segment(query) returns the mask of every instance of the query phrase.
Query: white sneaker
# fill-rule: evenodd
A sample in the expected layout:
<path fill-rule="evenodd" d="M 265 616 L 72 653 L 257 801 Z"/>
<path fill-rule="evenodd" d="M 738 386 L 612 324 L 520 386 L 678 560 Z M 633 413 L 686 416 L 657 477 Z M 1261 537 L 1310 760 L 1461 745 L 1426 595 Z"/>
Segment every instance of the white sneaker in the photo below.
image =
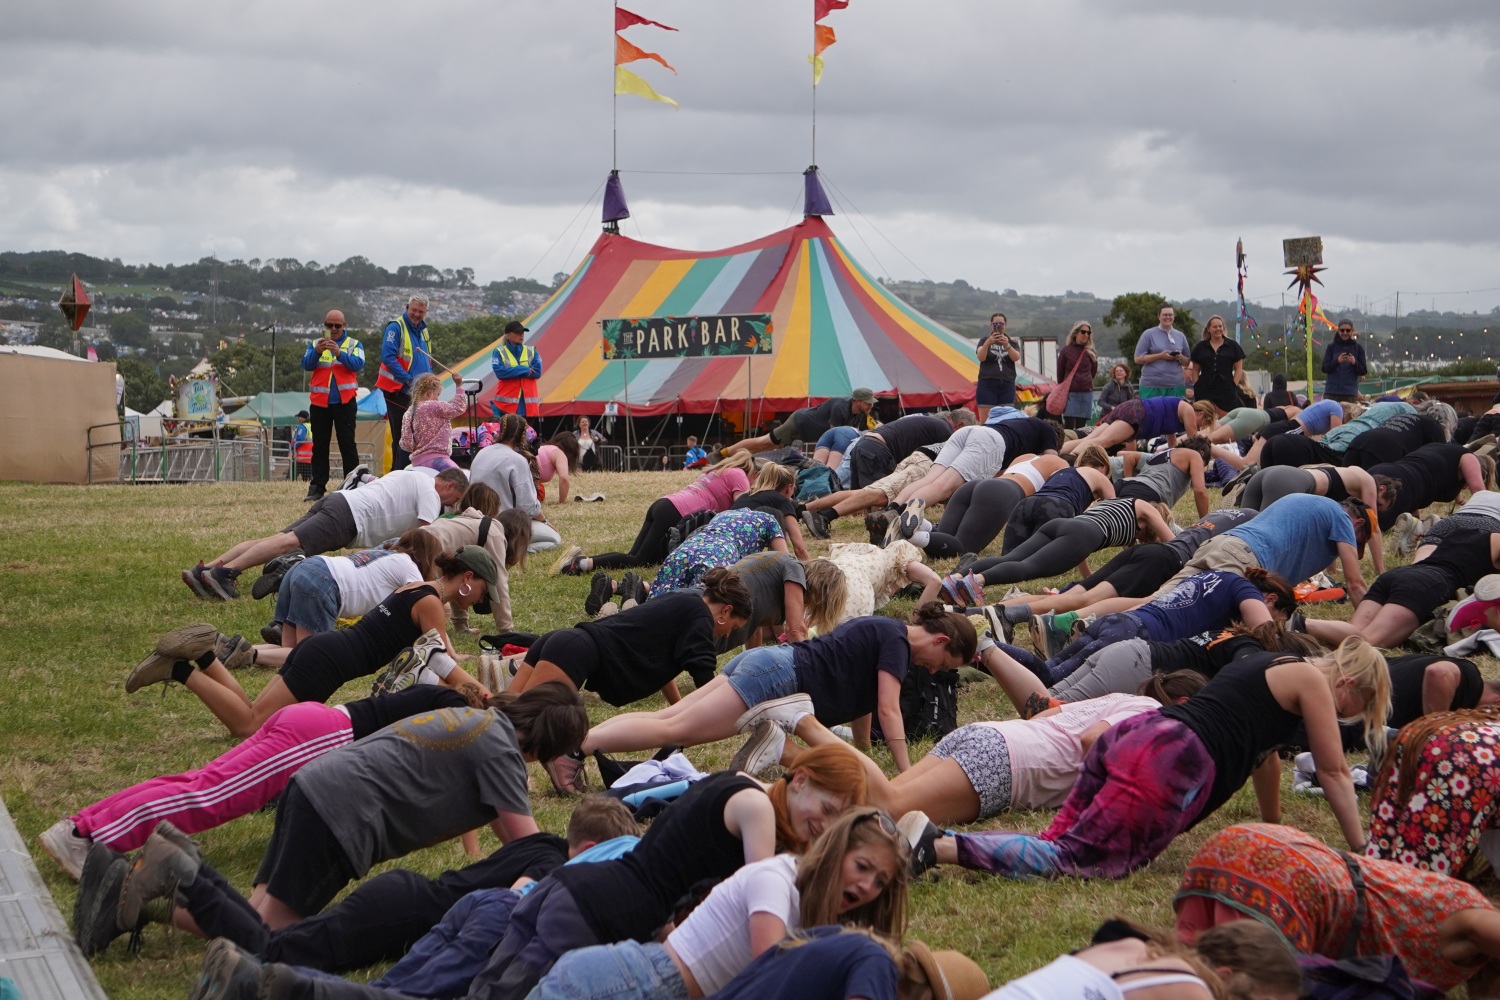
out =
<path fill-rule="evenodd" d="M 1391 538 L 1390 547 L 1392 554 L 1403 557 L 1408 556 L 1414 552 L 1419 535 L 1420 523 L 1410 512 L 1403 512 L 1397 518 L 1389 534 Z"/>
<path fill-rule="evenodd" d="M 797 723 L 802 717 L 814 714 L 813 702 L 809 696 L 803 693 L 798 693 L 763 702 L 753 706 L 736 721 L 736 731 L 742 733 L 748 732 L 764 719 L 774 723 L 789 735 L 793 732 Z"/>
<path fill-rule="evenodd" d="M 75 882 L 79 880 L 85 859 L 92 844 L 91 839 L 77 835 L 73 822 L 66 817 L 39 834 L 38 840 L 42 847 Z"/>
<path fill-rule="evenodd" d="M 832 733 L 847 742 L 853 743 L 854 735 L 852 728 L 846 725 L 838 725 L 830 728 Z"/>
<path fill-rule="evenodd" d="M 756 776 L 781 762 L 787 739 L 786 735 L 771 719 L 762 719 L 755 727 L 750 737 L 731 760 L 728 770 L 741 771 Z"/>

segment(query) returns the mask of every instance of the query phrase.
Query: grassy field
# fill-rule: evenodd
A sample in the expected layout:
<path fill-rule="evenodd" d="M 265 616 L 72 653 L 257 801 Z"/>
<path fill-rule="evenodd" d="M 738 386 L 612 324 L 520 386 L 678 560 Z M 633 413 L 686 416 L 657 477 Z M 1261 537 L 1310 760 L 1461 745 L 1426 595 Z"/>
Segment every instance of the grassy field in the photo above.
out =
<path fill-rule="evenodd" d="M 141 779 L 198 766 L 234 744 L 205 708 L 182 687 L 153 687 L 126 697 L 123 678 L 165 630 L 194 621 L 212 621 L 221 631 L 255 636 L 271 610 L 270 603 L 207 604 L 189 595 L 177 572 L 241 539 L 276 531 L 302 512 L 300 483 L 212 486 L 116 487 L 0 486 L 0 664 L 0 704 L 0 793 L 28 841 L 64 814 Z M 1119 912 L 1159 926 L 1170 922 L 1170 899 L 1185 863 L 1207 834 L 1231 823 L 1258 819 L 1249 789 L 1145 869 L 1120 882 L 1013 883 L 949 868 L 913 887 L 912 932 L 935 946 L 960 949 L 975 957 L 998 984 L 1081 944 L 1100 919 Z M 687 474 L 582 475 L 575 490 L 607 493 L 607 503 L 547 507 L 565 539 L 593 551 L 629 548 L 648 502 L 687 481 Z M 94 964 L 107 993 L 118 1000 L 181 998 L 198 969 L 205 942 L 152 926 L 138 957 L 117 943 Z M 546 554 L 511 579 L 517 629 L 538 632 L 569 625 L 581 618 L 587 579 L 549 576 Z M 199 836 L 207 858 L 246 892 L 274 817 L 258 813 Z M 1337 828 L 1323 800 L 1288 793 L 1285 820 L 1337 843 Z M 1011 717 L 1014 713 L 996 685 L 966 686 L 960 697 L 960 722 Z M 571 801 L 555 795 L 540 767 L 532 767 L 533 805 L 542 828 L 562 833 Z M 38 865 L 64 914 L 71 912 L 76 887 L 38 847 Z M 464 862 L 455 843 L 405 858 L 403 864 L 433 874 Z M 692 749 L 690 756 L 705 770 L 726 764 L 735 742 Z M 983 825 L 1031 831 L 1046 825 L 1048 813 L 1017 813 Z M 836 540 L 865 540 L 857 518 L 835 524 Z M 250 670 L 240 678 L 252 695 L 270 675 Z M 368 685 L 349 685 L 334 700 L 351 700 L 368 693 Z M 589 695 L 589 711 L 596 721 L 615 712 Z M 1347 618 L 1348 606 L 1337 604 L 1318 612 Z M 896 602 L 882 613 L 904 615 L 911 602 Z M 473 637 L 458 637 L 460 648 L 477 651 Z M 1186 524 L 1192 507 L 1186 499 L 1177 516 Z M 913 746 L 914 759 L 928 747 Z"/>

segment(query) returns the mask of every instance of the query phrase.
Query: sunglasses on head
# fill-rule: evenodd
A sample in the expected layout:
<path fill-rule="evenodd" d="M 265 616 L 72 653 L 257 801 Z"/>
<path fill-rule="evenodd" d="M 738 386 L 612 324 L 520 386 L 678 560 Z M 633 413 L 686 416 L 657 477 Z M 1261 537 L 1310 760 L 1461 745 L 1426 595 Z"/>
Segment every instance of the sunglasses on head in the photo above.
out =
<path fill-rule="evenodd" d="M 872 820 L 878 822 L 881 830 L 893 838 L 905 848 L 906 844 L 905 838 L 901 836 L 895 823 L 883 810 L 875 809 L 861 817 L 857 822 L 864 822 Z"/>

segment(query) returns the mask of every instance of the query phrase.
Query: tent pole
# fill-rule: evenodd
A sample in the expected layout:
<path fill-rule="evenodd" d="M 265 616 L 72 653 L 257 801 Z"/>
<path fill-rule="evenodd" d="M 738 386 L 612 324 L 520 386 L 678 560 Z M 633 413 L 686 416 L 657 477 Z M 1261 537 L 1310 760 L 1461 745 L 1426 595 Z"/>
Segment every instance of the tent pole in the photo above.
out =
<path fill-rule="evenodd" d="M 751 438 L 751 428 L 752 424 L 751 411 L 752 385 L 753 356 L 747 356 L 747 386 L 744 411 L 745 419 L 744 438 Z"/>
<path fill-rule="evenodd" d="M 622 371 L 624 383 L 623 392 L 625 413 L 626 447 L 626 454 L 625 469 L 629 472 L 629 461 L 632 448 L 632 431 L 631 427 L 628 383 L 628 359 L 622 359 Z"/>

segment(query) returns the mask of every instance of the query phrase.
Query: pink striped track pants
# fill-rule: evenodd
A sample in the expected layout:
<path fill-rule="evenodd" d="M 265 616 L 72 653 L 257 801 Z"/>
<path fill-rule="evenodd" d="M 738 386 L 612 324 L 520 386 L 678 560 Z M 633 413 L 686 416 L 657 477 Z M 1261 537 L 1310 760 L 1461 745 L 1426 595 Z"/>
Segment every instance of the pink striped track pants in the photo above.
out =
<path fill-rule="evenodd" d="M 72 819 L 80 834 L 122 852 L 140 848 L 160 820 L 169 820 L 188 834 L 212 828 L 261 808 L 280 793 L 294 772 L 317 757 L 352 742 L 352 726 L 347 713 L 318 702 L 302 702 L 279 709 L 246 741 L 197 770 L 153 778 L 123 790 L 83 809 Z"/>

